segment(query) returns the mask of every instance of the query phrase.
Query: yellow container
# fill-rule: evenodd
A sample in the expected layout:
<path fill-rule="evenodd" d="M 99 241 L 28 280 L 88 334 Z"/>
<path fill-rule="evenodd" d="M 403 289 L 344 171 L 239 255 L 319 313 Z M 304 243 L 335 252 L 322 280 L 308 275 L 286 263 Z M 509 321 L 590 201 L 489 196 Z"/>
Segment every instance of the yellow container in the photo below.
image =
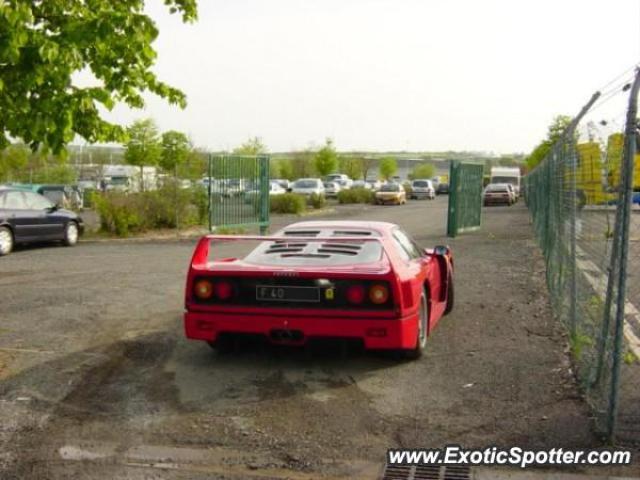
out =
<path fill-rule="evenodd" d="M 621 133 L 616 133 L 609 136 L 607 144 L 607 176 L 609 187 L 616 189 L 620 186 L 620 172 L 622 161 L 624 146 L 624 135 Z M 634 160 L 633 189 L 640 189 L 640 154 L 636 154 Z"/>
<path fill-rule="evenodd" d="M 601 156 L 600 145 L 595 142 L 577 144 L 578 158 L 578 164 L 576 170 L 576 185 L 578 190 L 582 190 L 585 196 L 585 200 L 587 205 L 605 204 L 613 197 L 603 189 L 604 176 L 604 168 Z"/>

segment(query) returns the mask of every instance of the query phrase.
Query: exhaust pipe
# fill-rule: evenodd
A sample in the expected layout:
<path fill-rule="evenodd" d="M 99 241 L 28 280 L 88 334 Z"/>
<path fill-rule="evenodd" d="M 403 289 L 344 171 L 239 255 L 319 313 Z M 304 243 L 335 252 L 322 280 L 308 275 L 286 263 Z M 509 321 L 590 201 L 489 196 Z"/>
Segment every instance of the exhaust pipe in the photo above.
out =
<path fill-rule="evenodd" d="M 281 331 L 281 340 L 286 341 L 292 340 L 293 338 L 292 332 L 288 330 L 285 330 Z"/>
<path fill-rule="evenodd" d="M 304 337 L 303 333 L 298 330 L 283 330 L 277 329 L 279 330 L 273 330 L 270 332 L 270 336 L 273 341 L 280 342 L 294 342 L 301 341 Z"/>

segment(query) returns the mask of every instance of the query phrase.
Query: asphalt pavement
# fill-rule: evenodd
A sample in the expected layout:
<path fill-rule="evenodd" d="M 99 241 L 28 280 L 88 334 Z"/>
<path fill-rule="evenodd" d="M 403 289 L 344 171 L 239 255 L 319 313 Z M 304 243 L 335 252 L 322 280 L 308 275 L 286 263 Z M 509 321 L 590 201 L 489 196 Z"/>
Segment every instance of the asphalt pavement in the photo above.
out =
<path fill-rule="evenodd" d="M 440 447 L 450 442 L 468 446 L 507 445 L 536 448 L 587 448 L 601 445 L 591 429 L 590 411 L 577 389 L 568 358 L 566 335 L 551 315 L 544 282 L 544 266 L 534 242 L 524 206 L 485 208 L 482 228 L 452 240 L 445 237 L 447 197 L 431 201 L 411 201 L 403 206 L 340 207 L 314 218 L 384 220 L 400 224 L 424 247 L 448 242 L 453 248 L 456 265 L 456 307 L 429 338 L 428 353 L 417 362 L 405 362 L 391 356 L 344 349 L 338 344 L 309 349 L 276 348 L 260 342 L 241 343 L 231 354 L 219 355 L 203 343 L 185 340 L 181 323 L 185 277 L 195 240 L 87 242 L 72 248 L 45 246 L 20 248 L 0 262 L 0 478 L 178 479 L 187 478 L 377 478 L 389 447 Z M 276 227 L 296 220 L 289 216 L 273 218 Z M 639 473 L 637 464 L 620 473 Z"/>

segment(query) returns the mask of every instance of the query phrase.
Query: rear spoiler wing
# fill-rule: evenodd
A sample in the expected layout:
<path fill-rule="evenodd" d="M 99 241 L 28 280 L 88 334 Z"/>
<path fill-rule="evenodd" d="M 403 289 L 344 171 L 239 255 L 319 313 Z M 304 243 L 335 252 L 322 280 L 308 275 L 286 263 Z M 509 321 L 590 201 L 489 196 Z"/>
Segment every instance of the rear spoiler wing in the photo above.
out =
<path fill-rule="evenodd" d="M 383 238 L 379 237 L 344 236 L 318 237 L 292 236 L 271 236 L 249 235 L 206 235 L 199 240 L 191 260 L 191 266 L 202 267 L 206 265 L 208 261 L 211 243 L 215 241 L 227 242 L 240 241 L 280 242 L 287 242 L 291 243 L 304 242 L 320 242 L 329 243 L 352 242 L 380 242 L 384 253 L 388 259 L 388 254 L 382 242 Z"/>

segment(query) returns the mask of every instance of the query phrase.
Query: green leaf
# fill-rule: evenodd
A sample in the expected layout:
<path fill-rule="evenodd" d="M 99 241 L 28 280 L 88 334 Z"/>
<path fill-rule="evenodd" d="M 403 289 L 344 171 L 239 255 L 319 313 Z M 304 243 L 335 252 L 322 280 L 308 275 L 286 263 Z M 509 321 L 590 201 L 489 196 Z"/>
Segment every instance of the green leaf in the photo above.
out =
<path fill-rule="evenodd" d="M 124 1 L 94 0 L 89 2 L 74 0 L 48 0 L 35 2 L 31 0 L 0 0 L 0 26 L 2 30 L 0 45 L 0 109 L 3 126 L 2 138 L 23 139 L 31 148 L 46 147 L 60 152 L 66 143 L 77 134 L 93 141 L 111 141 L 124 139 L 125 131 L 121 126 L 111 124 L 101 117 L 94 102 L 99 102 L 108 109 L 114 108 L 115 101 L 123 101 L 134 107 L 142 107 L 144 103 L 142 93 L 148 90 L 169 101 L 184 106 L 187 102 L 182 92 L 157 80 L 152 71 L 157 54 L 153 44 L 159 33 L 154 22 L 145 12 L 145 0 Z M 196 0 L 164 0 L 170 13 L 181 13 L 183 21 L 193 21 L 197 16 Z M 89 68 L 104 88 L 74 86 L 74 74 L 85 68 Z"/>

